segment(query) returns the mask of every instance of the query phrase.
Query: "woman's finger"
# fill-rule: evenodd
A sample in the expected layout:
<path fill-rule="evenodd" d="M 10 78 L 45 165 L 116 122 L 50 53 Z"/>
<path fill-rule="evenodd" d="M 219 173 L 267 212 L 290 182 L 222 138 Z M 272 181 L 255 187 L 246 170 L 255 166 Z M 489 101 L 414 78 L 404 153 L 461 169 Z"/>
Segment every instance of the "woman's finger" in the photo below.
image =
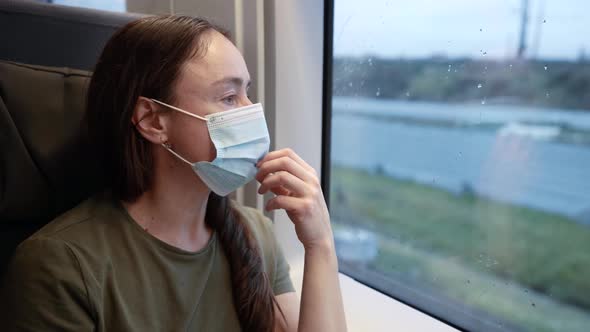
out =
<path fill-rule="evenodd" d="M 272 151 L 265 155 L 265 157 L 258 162 L 257 165 L 258 166 L 267 161 L 283 157 L 289 157 L 299 164 L 305 169 L 312 174 L 317 175 L 315 169 L 308 164 L 290 148 L 286 148 L 280 150 Z"/>
<path fill-rule="evenodd" d="M 260 167 L 258 172 L 256 178 L 260 183 L 265 179 L 267 175 L 271 173 L 275 173 L 281 171 L 286 171 L 292 174 L 298 178 L 304 181 L 309 183 L 313 183 L 317 182 L 317 177 L 310 173 L 303 167 L 288 156 L 284 156 L 279 158 L 273 159 L 263 163 Z"/>
<path fill-rule="evenodd" d="M 282 195 L 291 196 L 292 193 L 289 190 L 282 186 L 278 186 L 276 187 L 272 187 L 271 186 L 270 191 L 276 195 Z"/>
<path fill-rule="evenodd" d="M 267 176 L 261 183 L 261 185 L 258 191 L 259 194 L 263 194 L 271 188 L 279 187 L 281 186 L 293 193 L 297 196 L 302 196 L 306 195 L 308 191 L 308 187 L 306 183 L 292 174 L 286 171 L 279 171 L 274 173 Z"/>
<path fill-rule="evenodd" d="M 280 195 L 282 196 L 277 196 L 269 200 L 266 205 L 265 210 L 269 211 L 277 209 L 283 209 L 286 211 L 295 211 L 304 210 L 306 207 L 307 201 L 301 198 L 289 196 L 284 196 Z"/>

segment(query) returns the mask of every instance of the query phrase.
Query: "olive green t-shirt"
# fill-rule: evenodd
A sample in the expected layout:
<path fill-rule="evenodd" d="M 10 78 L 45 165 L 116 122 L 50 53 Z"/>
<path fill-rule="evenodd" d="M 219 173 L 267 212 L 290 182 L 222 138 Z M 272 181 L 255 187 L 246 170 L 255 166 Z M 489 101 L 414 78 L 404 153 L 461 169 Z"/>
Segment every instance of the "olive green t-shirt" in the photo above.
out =
<path fill-rule="evenodd" d="M 207 245 L 197 252 L 188 252 L 163 242 L 142 229 L 129 215 L 123 206 L 105 193 L 94 196 L 50 223 L 19 245 L 6 274 L 0 299 L 5 307 L 0 311 L 4 316 L 1 331 L 240 331 L 239 323 L 233 303 L 229 264 L 215 231 Z M 262 253 L 264 269 L 268 274 L 275 295 L 295 291 L 288 273 L 290 268 L 274 235 L 272 222 L 258 210 L 232 202 L 257 240 Z"/>

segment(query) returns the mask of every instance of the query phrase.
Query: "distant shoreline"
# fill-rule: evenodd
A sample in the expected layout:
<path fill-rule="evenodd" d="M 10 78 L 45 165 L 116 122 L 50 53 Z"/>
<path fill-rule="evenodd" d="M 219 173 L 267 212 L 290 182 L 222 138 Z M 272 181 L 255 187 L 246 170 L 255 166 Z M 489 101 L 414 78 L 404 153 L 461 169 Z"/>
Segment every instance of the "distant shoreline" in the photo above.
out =
<path fill-rule="evenodd" d="M 590 113 L 590 108 L 586 109 L 566 108 L 560 108 L 555 106 L 541 105 L 532 105 L 524 103 L 519 103 L 512 99 L 493 98 L 487 99 L 487 97 L 484 105 L 489 109 L 492 107 L 498 107 L 499 110 L 503 107 L 516 107 L 520 109 L 532 112 L 544 111 L 555 112 L 564 112 L 573 114 Z M 439 105 L 444 104 L 450 106 L 473 106 L 478 107 L 483 106 L 480 99 L 467 100 L 461 101 L 447 101 L 425 100 L 421 100 L 406 98 L 393 98 L 369 96 L 354 96 L 334 95 L 332 100 L 344 98 L 354 100 L 364 99 L 365 100 L 389 102 L 409 102 L 418 104 L 433 105 Z"/>
<path fill-rule="evenodd" d="M 435 58 L 429 59 L 388 59 L 369 57 L 334 57 L 333 68 L 333 96 L 365 97 L 417 101 L 450 102 L 468 102 L 477 101 L 485 103 L 506 99 L 512 105 L 524 105 L 536 107 L 553 107 L 569 109 L 575 111 L 590 111 L 590 61 L 586 60 L 576 61 L 553 61 L 529 60 L 525 61 L 507 60 L 503 61 L 487 60 Z"/>
<path fill-rule="evenodd" d="M 333 116 L 357 116 L 369 118 L 379 121 L 393 122 L 411 125 L 454 128 L 470 130 L 480 130 L 497 131 L 503 129 L 513 129 L 516 125 L 532 131 L 539 131 L 535 129 L 552 129 L 554 134 L 543 137 L 537 135 L 532 137 L 554 141 L 567 144 L 590 146 L 590 111 L 577 111 L 552 108 L 535 109 L 526 105 L 491 105 L 481 106 L 464 102 L 451 104 L 442 102 L 376 99 L 368 97 L 353 97 L 337 96 L 332 99 Z"/>

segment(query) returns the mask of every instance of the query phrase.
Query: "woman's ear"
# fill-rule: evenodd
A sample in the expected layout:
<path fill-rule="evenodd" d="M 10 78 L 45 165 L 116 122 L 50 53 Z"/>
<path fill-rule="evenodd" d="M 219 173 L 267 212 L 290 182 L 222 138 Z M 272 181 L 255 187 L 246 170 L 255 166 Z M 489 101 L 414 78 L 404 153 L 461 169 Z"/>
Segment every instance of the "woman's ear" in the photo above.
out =
<path fill-rule="evenodd" d="M 165 116 L 168 112 L 159 111 L 158 105 L 149 99 L 141 96 L 138 99 L 134 109 L 131 121 L 141 135 L 147 140 L 153 143 L 158 144 L 167 141 L 167 133 Z"/>

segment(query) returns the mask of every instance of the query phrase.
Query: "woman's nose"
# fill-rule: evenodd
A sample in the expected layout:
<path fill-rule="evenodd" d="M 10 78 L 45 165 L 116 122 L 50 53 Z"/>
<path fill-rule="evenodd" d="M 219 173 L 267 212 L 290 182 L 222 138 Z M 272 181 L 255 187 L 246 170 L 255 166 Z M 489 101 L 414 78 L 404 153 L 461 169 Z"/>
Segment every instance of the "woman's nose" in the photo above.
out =
<path fill-rule="evenodd" d="M 246 106 L 253 105 L 253 103 L 250 99 L 249 97 L 244 97 L 242 101 L 239 106 L 242 107 Z"/>

